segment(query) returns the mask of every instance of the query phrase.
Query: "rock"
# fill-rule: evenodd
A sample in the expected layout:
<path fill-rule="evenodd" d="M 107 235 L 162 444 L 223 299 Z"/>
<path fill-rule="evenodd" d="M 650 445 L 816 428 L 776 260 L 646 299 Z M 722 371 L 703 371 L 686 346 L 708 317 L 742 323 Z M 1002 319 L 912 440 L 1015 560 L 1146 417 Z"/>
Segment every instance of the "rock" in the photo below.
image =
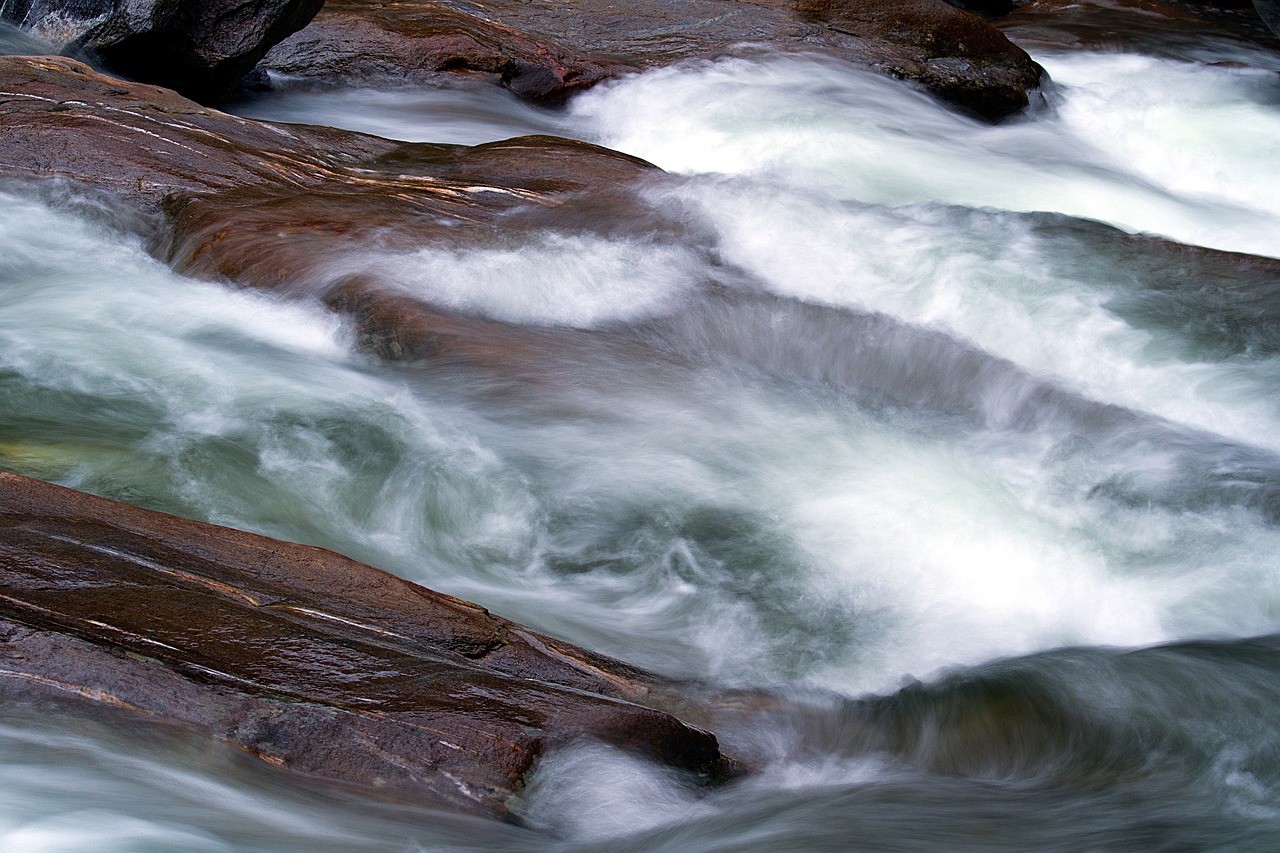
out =
<path fill-rule="evenodd" d="M 989 18 L 997 18 L 1008 14 L 1028 0 L 946 0 L 949 4 L 973 13 Z"/>
<path fill-rule="evenodd" d="M 235 191 L 241 213 L 252 216 L 253 194 L 279 207 L 287 196 L 311 194 L 333 205 L 335 219 L 373 194 L 384 196 L 382 203 L 402 206 L 379 217 L 373 228 L 382 229 L 407 219 L 408 228 L 446 227 L 504 216 L 520 208 L 561 208 L 567 200 L 596 190 L 605 194 L 660 171 L 639 159 L 585 143 L 551 137 L 532 137 L 477 146 L 404 143 L 326 127 L 274 124 L 243 119 L 206 108 L 163 88 L 126 82 L 95 72 L 78 61 L 57 57 L 0 57 L 0 110 L 8 143 L 0 153 L 0 176 L 14 178 L 57 177 L 105 189 L 150 211 L 181 208 L 185 198 Z M 364 219 L 374 214 L 372 204 L 350 214 Z"/>
<path fill-rule="evenodd" d="M 59 57 L 0 57 L 0 77 L 6 93 L 0 97 L 7 144 L 0 152 L 0 176 L 12 178 L 61 178 L 108 191 L 145 209 L 155 211 L 166 197 L 276 181 L 301 185 L 337 168 L 394 150 L 396 143 L 322 128 L 292 126 L 286 129 L 235 118 L 203 107 L 165 88 L 125 82 L 94 71 L 78 61 Z"/>
<path fill-rule="evenodd" d="M 713 781 L 735 771 L 736 764 L 698 724 L 715 714 L 700 692 L 542 635 L 332 553 L 153 513 L 11 475 L 0 473 L 0 695 L 46 702 L 55 696 L 180 723 L 289 769 L 373 788 L 386 796 L 501 815 L 537 756 L 551 746 L 580 737 L 595 738 Z M 329 282 L 323 265 L 353 245 L 414 246 L 480 239 L 562 223 L 599 229 L 613 214 L 631 224 L 645 209 L 629 189 L 637 180 L 662 173 L 640 160 L 575 141 L 536 137 L 474 147 L 407 144 L 324 128 L 270 125 L 217 113 L 167 90 L 113 79 L 66 57 L 0 57 L 0 119 L 12 144 L 0 149 L 0 178 L 53 179 L 107 191 L 155 220 L 157 251 L 188 272 L 278 290 Z M 513 331 L 509 324 L 451 314 L 399 294 L 381 279 L 347 276 L 309 292 L 353 316 L 375 349 L 397 357 L 454 359 L 519 375 L 564 349 L 554 330 Z M 592 346 L 593 335 L 579 335 L 576 346 Z"/>
<path fill-rule="evenodd" d="M 0 177 L 27 179 L 52 177 L 106 190 L 158 218 L 155 251 L 184 273 L 266 289 L 283 289 L 320 300 L 354 318 L 368 346 L 383 355 L 421 359 L 450 344 L 450 357 L 522 373 L 535 363 L 531 354 L 551 348 L 544 332 L 450 313 L 406 297 L 396 281 L 365 274 L 355 278 L 341 264 L 349 254 L 501 241 L 519 233 L 624 230 L 658 236 L 672 225 L 634 192 L 640 182 L 661 178 L 662 172 L 644 161 L 585 143 L 549 137 L 529 137 L 473 147 L 403 143 L 326 128 L 249 121 L 204 108 L 164 89 L 114 80 L 68 58 L 0 58 L 0 117 L 10 144 L 0 151 Z"/>
<path fill-rule="evenodd" d="M 422 82 L 442 73 L 476 76 L 501 84 L 527 100 L 548 105 L 563 103 L 571 94 L 619 73 L 640 68 L 620 57 L 596 57 L 548 39 L 535 37 L 439 4 L 374 4 L 331 1 L 309 27 L 284 41 L 269 53 L 264 66 L 281 73 L 325 78 L 337 83 L 403 79 Z"/>
<path fill-rule="evenodd" d="M 1266 28 L 1243 0 L 1218 0 L 1200 3 L 1159 0 L 1032 0 L 998 22 L 999 28 L 1020 44 L 1037 50 L 1123 50 L 1183 60 L 1213 61 L 1212 56 L 1224 54 L 1217 45 L 1225 45 L 1232 61 L 1240 49 L 1248 50 L 1258 45 L 1271 50 L 1280 50 L 1280 41 Z"/>
<path fill-rule="evenodd" d="M 203 0 L 199 3 L 176 0 L 21 0 L 4 4 L 2 15 L 73 55 L 82 55 L 126 77 L 169 87 L 201 102 L 214 102 L 226 97 L 274 44 L 305 26 L 322 6 L 324 0 Z"/>
<path fill-rule="evenodd" d="M 567 4 L 533 4 L 511 0 L 481 3 L 417 1 L 388 4 L 362 0 L 331 0 L 310 26 L 273 48 L 264 63 L 274 71 L 342 83 L 396 79 L 424 82 L 444 73 L 482 76 L 531 100 L 554 104 L 602 80 L 638 70 L 685 60 L 721 57 L 750 44 L 833 55 L 909 81 L 987 119 L 1000 119 L 1025 108 L 1043 72 L 1027 55 L 986 23 L 939 0 L 812 2 L 808 0 L 642 0 L 626 4 L 589 0 Z"/>
<path fill-rule="evenodd" d="M 974 16 L 943 3 L 900 0 L 872 3 L 861 0 L 799 0 L 796 7 L 803 20 L 820 23 L 832 33 L 853 37 L 869 44 L 889 44 L 893 48 L 873 65 L 897 77 L 912 80 L 946 100 L 965 107 L 987 119 L 996 120 L 1018 112 L 1028 106 L 1028 91 L 1038 85 L 1042 70 L 1000 32 Z"/>
<path fill-rule="evenodd" d="M 556 743 L 590 736 L 713 781 L 734 770 L 711 734 L 641 702 L 680 690 L 650 674 L 527 630 L 469 603 L 444 596 L 334 553 L 147 511 L 0 471 L 0 697 L 102 704 L 191 727 L 286 769 L 375 789 L 385 796 L 501 815 L 537 756 Z"/>
<path fill-rule="evenodd" d="M 381 233 L 408 229 L 419 239 L 426 230 L 468 239 L 457 224 L 481 224 L 524 211 L 554 211 L 564 215 L 567 200 L 620 194 L 622 187 L 660 171 L 641 160 L 586 143 L 550 137 L 530 137 L 478 146 L 403 143 L 325 127 L 274 124 L 243 119 L 205 108 L 165 89 L 116 80 L 69 59 L 54 57 L 0 57 L 0 78 L 7 91 L 0 99 L 8 144 L 0 154 L 0 176 L 14 178 L 57 177 L 105 189 L 151 212 L 166 208 L 179 218 L 197 196 L 202 211 L 221 204 L 260 231 L 264 215 L 281 228 L 290 228 L 283 209 L 298 206 L 304 231 L 336 244 L 340 235 L 361 227 Z M 595 220 L 598 209 L 582 213 Z"/>

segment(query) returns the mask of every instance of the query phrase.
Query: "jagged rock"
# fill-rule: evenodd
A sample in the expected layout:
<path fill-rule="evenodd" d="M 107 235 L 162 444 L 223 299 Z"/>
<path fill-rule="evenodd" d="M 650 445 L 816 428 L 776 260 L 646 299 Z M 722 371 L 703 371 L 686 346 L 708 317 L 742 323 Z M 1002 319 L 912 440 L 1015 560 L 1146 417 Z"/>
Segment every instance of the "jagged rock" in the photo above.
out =
<path fill-rule="evenodd" d="M 469 603 L 439 594 L 330 552 L 144 510 L 0 471 L 0 697 L 96 703 L 187 726 L 247 750 L 274 765 L 328 779 L 371 787 L 387 796 L 499 815 L 536 758 L 550 745 L 583 737 L 596 738 L 714 781 L 735 769 L 711 734 L 641 702 L 679 693 L 679 685 L 518 626 Z"/>
<path fill-rule="evenodd" d="M 641 69 L 691 59 L 723 56 L 747 44 L 834 55 L 909 81 L 987 119 L 999 119 L 1025 108 L 1043 72 L 1027 55 L 986 23 L 939 0 L 812 2 L 808 0 L 641 0 L 626 4 L 594 0 L 564 4 L 536 4 L 507 0 L 482 3 L 420 0 L 390 4 L 361 0 L 331 0 L 311 25 L 271 50 L 265 64 L 275 71 L 339 82 L 393 78 L 420 80 L 446 72 L 484 76 L 534 101 L 555 103 L 602 80 Z"/>
<path fill-rule="evenodd" d="M 72 55 L 82 55 L 116 72 L 137 80 L 166 86 L 202 102 L 213 102 L 226 97 L 273 45 L 306 25 L 323 4 L 323 0 L 203 0 L 189 3 L 178 0 L 11 0 L 3 5 L 3 17 L 29 30 Z"/>

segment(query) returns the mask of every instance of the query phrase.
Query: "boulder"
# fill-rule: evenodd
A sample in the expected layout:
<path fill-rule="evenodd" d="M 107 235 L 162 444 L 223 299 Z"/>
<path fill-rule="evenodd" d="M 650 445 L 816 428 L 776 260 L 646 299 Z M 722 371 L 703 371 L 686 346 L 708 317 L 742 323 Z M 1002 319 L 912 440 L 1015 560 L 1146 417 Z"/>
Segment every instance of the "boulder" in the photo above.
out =
<path fill-rule="evenodd" d="M 508 0 L 481 3 L 420 0 L 390 4 L 361 0 L 330 0 L 311 25 L 271 50 L 264 64 L 273 71 L 337 83 L 399 79 L 420 82 L 445 74 L 466 74 L 494 81 L 531 100 L 554 104 L 607 78 L 683 60 L 717 58 L 754 46 L 833 55 L 908 81 L 986 119 L 996 120 L 1025 109 L 1043 71 L 1023 52 L 990 25 L 939 0 L 813 2 L 809 0 L 641 0 L 625 4 L 594 0 L 563 4 L 537 4 Z"/>
<path fill-rule="evenodd" d="M 306 25 L 323 4 L 323 0 L 204 0 L 195 3 L 176 0 L 18 0 L 4 4 L 2 16 L 71 54 L 82 56 L 126 77 L 169 87 L 201 102 L 215 102 L 227 96 L 273 45 Z"/>
<path fill-rule="evenodd" d="M 873 63 L 873 67 L 900 78 L 910 80 L 947 101 L 964 107 L 986 119 L 995 120 L 1017 113 L 1028 105 L 1028 92 L 1038 85 L 1042 70 L 1001 32 L 975 16 L 944 3 L 915 0 L 889 0 L 874 3 L 863 0 L 797 0 L 796 9 L 802 20 L 819 24 L 835 37 L 852 38 L 869 45 L 884 45 L 888 47 Z"/>
<path fill-rule="evenodd" d="M 144 510 L 0 471 L 0 698 L 102 706 L 181 725 L 239 747 L 277 767 L 369 788 L 386 797 L 501 816 L 537 757 L 554 744 L 592 737 L 714 782 L 736 770 L 712 734 L 644 703 L 680 693 L 680 686 L 619 662 L 530 631 L 466 602 L 431 591 L 334 553 Z"/>

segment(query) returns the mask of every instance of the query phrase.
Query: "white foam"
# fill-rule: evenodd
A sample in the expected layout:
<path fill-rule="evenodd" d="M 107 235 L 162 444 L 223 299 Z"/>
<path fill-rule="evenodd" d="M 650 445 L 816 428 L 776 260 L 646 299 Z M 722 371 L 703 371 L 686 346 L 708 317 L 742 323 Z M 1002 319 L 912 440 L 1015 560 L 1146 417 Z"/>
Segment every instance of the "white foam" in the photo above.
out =
<path fill-rule="evenodd" d="M 415 297 L 431 303 L 514 322 L 588 327 L 605 322 L 638 319 L 670 305 L 673 299 L 697 287 L 699 260 L 687 249 L 638 240 L 609 239 L 591 236 L 544 234 L 531 241 L 496 248 L 484 247 L 461 250 L 426 248 L 408 253 L 354 257 L 339 264 L 378 273 Z"/>
<path fill-rule="evenodd" d="M 670 69 L 631 78 L 588 94 L 574 103 L 573 113 L 596 129 L 599 141 L 679 173 L 769 174 L 844 198 L 889 205 L 937 202 L 1020 211 L 1053 211 L 1110 222 L 1124 228 L 1168 235 L 1184 242 L 1246 252 L 1280 255 L 1280 198 L 1272 165 L 1280 154 L 1279 120 L 1265 101 L 1266 72 L 1210 68 L 1147 58 L 1080 54 L 1068 59 L 1044 58 L 1063 86 L 1056 112 L 992 127 L 946 111 L 926 96 L 891 81 L 831 60 L 787 57 L 760 61 L 734 60 Z"/>

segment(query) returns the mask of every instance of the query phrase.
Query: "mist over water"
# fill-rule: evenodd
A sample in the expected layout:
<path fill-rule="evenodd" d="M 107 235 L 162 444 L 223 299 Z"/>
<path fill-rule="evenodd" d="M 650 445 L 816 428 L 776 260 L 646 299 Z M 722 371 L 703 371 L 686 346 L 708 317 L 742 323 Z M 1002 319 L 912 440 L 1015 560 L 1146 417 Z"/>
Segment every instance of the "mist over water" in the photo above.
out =
<path fill-rule="evenodd" d="M 1274 73 L 1128 55 L 1040 56 L 1057 83 L 1032 115 L 994 128 L 971 121 L 896 83 L 813 57 L 737 60 L 650 72 L 587 93 L 562 114 L 536 111 L 493 89 L 310 92 L 292 87 L 242 107 L 256 117 L 332 124 L 406 139 L 473 143 L 533 132 L 575 136 L 644 157 L 673 174 L 648 190 L 682 235 L 542 233 L 462 250 L 350 253 L 334 272 L 373 271 L 419 299 L 492 320 L 528 356 L 515 368 L 383 363 L 358 351 L 353 329 L 318 305 L 181 278 L 146 253 L 146 226 L 68 192 L 7 187 L 0 216 L 0 467 L 150 507 L 334 549 L 566 639 L 672 676 L 775 688 L 812 709 L 726 733 L 765 757 L 756 776 L 717 792 L 601 746 L 585 743 L 547 758 L 519 806 L 528 830 L 370 806 L 326 791 L 285 788 L 247 761 L 171 733 L 146 751 L 111 724 L 18 717 L 0 728 L 0 848 L 144 850 L 691 849 L 1274 849 L 1280 825 L 1276 642 L 1249 638 L 1280 633 L 1280 264 L 1184 250 L 1134 233 L 1280 258 L 1280 96 Z"/>

